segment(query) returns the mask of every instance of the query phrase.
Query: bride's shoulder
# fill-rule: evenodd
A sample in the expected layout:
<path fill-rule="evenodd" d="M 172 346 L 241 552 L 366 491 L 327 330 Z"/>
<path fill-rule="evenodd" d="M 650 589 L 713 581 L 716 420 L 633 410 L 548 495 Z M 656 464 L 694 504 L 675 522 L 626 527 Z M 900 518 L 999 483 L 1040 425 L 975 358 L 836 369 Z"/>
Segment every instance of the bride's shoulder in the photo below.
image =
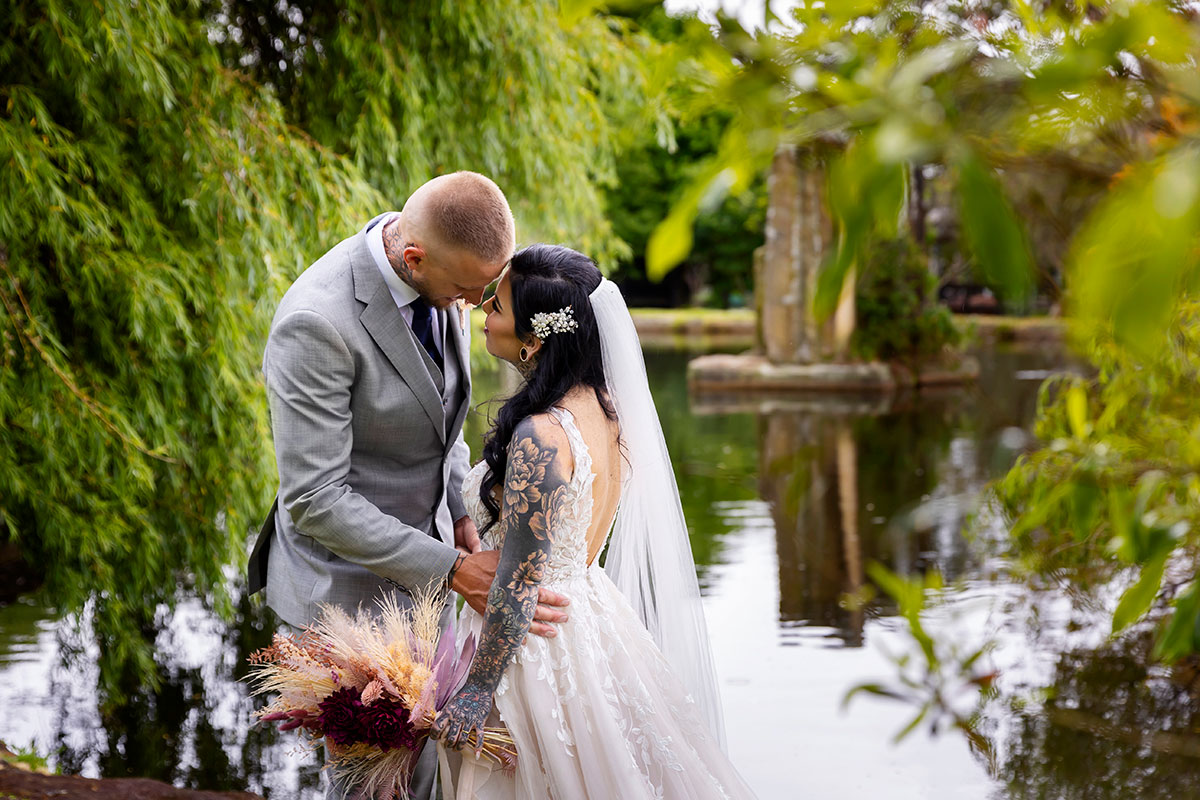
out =
<path fill-rule="evenodd" d="M 510 454 L 517 452 L 522 453 L 527 458 L 536 454 L 538 459 L 561 458 L 571 461 L 569 441 L 560 419 L 552 410 L 530 415 L 519 422 L 514 429 L 509 445 Z"/>

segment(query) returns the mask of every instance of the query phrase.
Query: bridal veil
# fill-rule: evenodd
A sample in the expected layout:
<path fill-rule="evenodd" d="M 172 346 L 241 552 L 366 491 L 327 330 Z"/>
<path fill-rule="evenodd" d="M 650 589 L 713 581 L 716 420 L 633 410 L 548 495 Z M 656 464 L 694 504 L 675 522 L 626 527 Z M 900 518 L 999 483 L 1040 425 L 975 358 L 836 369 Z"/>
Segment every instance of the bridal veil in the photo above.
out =
<path fill-rule="evenodd" d="M 663 432 L 650 390 L 640 342 L 624 299 L 616 285 L 605 278 L 590 296 L 600 336 L 605 376 L 609 395 L 616 409 L 627 468 L 624 472 L 620 500 L 604 568 L 641 618 L 671 666 L 707 720 L 719 745 L 725 747 L 723 716 L 694 563 L 679 494 Z"/>

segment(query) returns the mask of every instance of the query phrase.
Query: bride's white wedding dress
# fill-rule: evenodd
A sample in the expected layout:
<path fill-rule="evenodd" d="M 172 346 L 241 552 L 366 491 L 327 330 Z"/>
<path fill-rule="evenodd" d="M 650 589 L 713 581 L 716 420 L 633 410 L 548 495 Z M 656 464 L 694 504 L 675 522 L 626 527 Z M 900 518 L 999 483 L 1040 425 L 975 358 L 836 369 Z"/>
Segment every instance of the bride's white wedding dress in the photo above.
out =
<path fill-rule="evenodd" d="M 519 754 L 515 774 L 510 775 L 466 752 L 453 787 L 457 798 L 587 800 L 750 798 L 754 795 L 739 776 L 631 606 L 599 564 L 587 564 L 587 536 L 592 520 L 592 458 L 569 410 L 552 409 L 567 436 L 574 460 L 574 473 L 567 489 L 572 510 L 553 533 L 553 548 L 542 585 L 570 598 L 569 621 L 557 625 L 557 637 L 528 636 L 494 691 L 494 713 L 509 730 Z M 478 496 L 487 465 L 481 461 L 467 476 L 462 486 L 467 509 L 480 530 L 492 519 Z M 460 645 L 469 632 L 479 638 L 484 618 L 466 606 L 459 624 Z M 497 525 L 484 538 L 485 549 L 499 549 Z"/>

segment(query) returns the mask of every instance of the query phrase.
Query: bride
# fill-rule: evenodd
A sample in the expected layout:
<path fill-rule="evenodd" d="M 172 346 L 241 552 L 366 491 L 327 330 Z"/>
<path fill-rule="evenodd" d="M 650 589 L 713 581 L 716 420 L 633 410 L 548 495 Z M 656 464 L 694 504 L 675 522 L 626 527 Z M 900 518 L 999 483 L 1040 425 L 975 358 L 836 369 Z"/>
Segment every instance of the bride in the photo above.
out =
<path fill-rule="evenodd" d="M 463 482 L 466 504 L 487 548 L 501 551 L 484 616 L 465 608 L 459 634 L 474 633 L 479 644 L 465 684 L 438 715 L 433 732 L 449 749 L 464 751 L 454 781 L 443 784 L 447 798 L 623 798 L 744 798 L 753 796 L 723 752 L 723 723 L 685 523 L 636 333 L 621 294 L 586 256 L 561 246 L 535 245 L 518 252 L 488 303 L 485 332 L 489 353 L 517 365 L 525 382 L 502 408 L 484 444 L 484 457 Z M 465 743 L 472 732 L 497 722 L 506 725 L 519 753 L 515 774 L 507 774 L 474 757 Z M 541 586 L 570 597 L 570 617 L 552 637 L 527 636 Z M 612 532 L 605 569 L 596 561 Z"/>

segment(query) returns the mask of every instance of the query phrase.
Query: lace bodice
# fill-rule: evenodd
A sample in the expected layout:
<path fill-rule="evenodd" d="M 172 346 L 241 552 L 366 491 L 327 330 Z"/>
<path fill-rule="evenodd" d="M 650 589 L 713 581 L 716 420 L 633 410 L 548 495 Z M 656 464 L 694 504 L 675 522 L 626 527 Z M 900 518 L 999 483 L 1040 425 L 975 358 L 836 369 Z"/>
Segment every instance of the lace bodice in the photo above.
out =
<path fill-rule="evenodd" d="M 552 534 L 553 547 L 542 584 L 550 584 L 580 577 L 586 572 L 588 551 L 587 536 L 592 520 L 592 485 L 594 480 L 591 455 L 570 411 L 554 407 L 549 410 L 556 418 L 566 434 L 574 461 L 574 471 L 568 485 L 567 498 L 568 513 L 560 517 Z M 493 517 L 480 500 L 480 486 L 489 468 L 485 461 L 481 461 L 469 471 L 463 482 L 462 491 L 467 512 L 481 532 Z M 482 538 L 484 549 L 501 549 L 504 533 L 498 523 L 486 532 Z"/>
<path fill-rule="evenodd" d="M 466 758 L 456 780 L 457 789 L 444 792 L 447 797 L 493 800 L 569 798 L 583 800 L 753 800 L 753 796 L 710 736 L 692 697 L 688 695 L 633 608 L 599 565 L 587 566 L 587 536 L 593 518 L 592 458 L 571 413 L 558 408 L 551 410 L 567 436 L 575 466 L 567 490 L 568 513 L 559 516 L 552 534 L 553 546 L 542 585 L 550 584 L 571 599 L 569 620 L 558 625 L 556 637 L 527 636 L 500 679 L 492 699 L 520 754 L 514 774 L 493 772 L 488 762 Z M 468 512 L 481 530 L 492 519 L 478 496 L 488 466 L 482 461 L 469 472 L 462 486 Z M 460 620 L 459 645 L 471 636 L 483 638 L 484 618 L 468 606 Z M 482 537 L 485 549 L 501 548 L 504 534 L 497 524 Z"/>

